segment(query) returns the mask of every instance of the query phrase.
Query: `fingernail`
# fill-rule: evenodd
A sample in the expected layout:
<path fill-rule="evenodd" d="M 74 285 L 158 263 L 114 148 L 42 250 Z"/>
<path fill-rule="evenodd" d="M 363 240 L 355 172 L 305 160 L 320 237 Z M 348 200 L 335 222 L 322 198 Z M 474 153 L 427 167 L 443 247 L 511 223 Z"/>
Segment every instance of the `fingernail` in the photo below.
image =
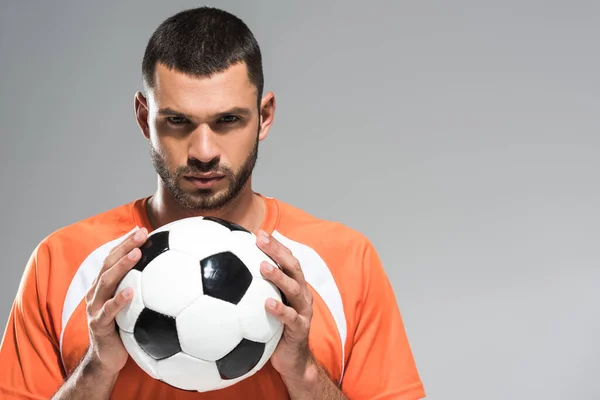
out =
<path fill-rule="evenodd" d="M 263 262 L 263 267 L 265 271 L 269 273 L 273 271 L 273 267 L 270 263 L 266 262 L 264 264 Z"/>
<path fill-rule="evenodd" d="M 143 230 L 145 229 L 143 228 L 137 231 L 134 237 L 135 240 L 138 241 L 142 240 L 144 234 Z"/>
<path fill-rule="evenodd" d="M 263 244 L 265 244 L 269 243 L 269 236 L 264 230 L 260 230 L 258 233 L 259 242 Z"/>
<path fill-rule="evenodd" d="M 267 306 L 272 309 L 275 309 L 276 305 L 276 301 L 273 299 L 268 299 L 267 302 Z"/>
<path fill-rule="evenodd" d="M 129 287 L 123 290 L 123 296 L 127 299 L 128 299 L 132 296 L 133 290 Z"/>
<path fill-rule="evenodd" d="M 128 254 L 128 258 L 132 260 L 135 259 L 137 254 L 136 249 L 131 250 Z"/>

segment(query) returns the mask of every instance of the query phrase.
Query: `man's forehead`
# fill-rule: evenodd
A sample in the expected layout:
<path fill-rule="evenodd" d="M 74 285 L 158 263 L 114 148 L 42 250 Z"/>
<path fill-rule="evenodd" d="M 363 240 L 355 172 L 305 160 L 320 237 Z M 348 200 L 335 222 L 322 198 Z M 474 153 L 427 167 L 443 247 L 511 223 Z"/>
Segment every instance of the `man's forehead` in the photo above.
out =
<path fill-rule="evenodd" d="M 218 112 L 226 108 L 249 106 L 256 103 L 257 89 L 249 79 L 246 65 L 238 62 L 222 72 L 216 73 L 210 76 L 195 76 L 171 69 L 162 64 L 157 65 L 153 87 L 148 94 L 153 105 L 157 108 L 168 108 L 179 109 L 183 112 L 191 113 L 202 112 Z"/>
<path fill-rule="evenodd" d="M 169 90 L 200 90 L 207 91 L 212 89 L 219 90 L 251 91 L 256 88 L 250 81 L 247 69 L 245 63 L 237 63 L 229 67 L 223 71 L 214 73 L 208 76 L 201 76 L 182 72 L 159 63 L 155 71 L 154 88 L 159 94 Z"/>

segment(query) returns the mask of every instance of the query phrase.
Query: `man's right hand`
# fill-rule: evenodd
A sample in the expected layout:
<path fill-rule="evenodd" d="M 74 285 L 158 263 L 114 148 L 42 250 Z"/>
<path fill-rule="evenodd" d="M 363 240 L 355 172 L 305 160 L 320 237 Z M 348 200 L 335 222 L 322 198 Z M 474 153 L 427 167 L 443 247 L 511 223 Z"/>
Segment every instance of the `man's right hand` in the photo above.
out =
<path fill-rule="evenodd" d="M 115 320 L 116 316 L 133 298 L 132 288 L 126 288 L 115 294 L 116 289 L 122 279 L 140 259 L 141 251 L 139 247 L 146 242 L 148 233 L 144 227 L 130 235 L 110 251 L 99 273 L 85 297 L 87 317 L 90 341 L 88 351 L 79 365 L 68 379 L 52 398 L 54 400 L 84 400 L 109 399 L 119 374 L 128 359 L 128 353 L 121 340 L 118 333 Z"/>
<path fill-rule="evenodd" d="M 102 268 L 86 295 L 86 308 L 90 342 L 87 356 L 88 366 L 96 373 L 108 376 L 118 375 L 128 359 L 128 354 L 118 334 L 115 321 L 116 315 L 133 299 L 133 288 L 126 288 L 115 294 L 116 289 L 120 281 L 135 265 L 141 257 L 141 251 L 139 247 L 146 242 L 148 233 L 146 228 L 141 228 L 127 237 L 118 245 L 112 249 L 105 260 Z"/>

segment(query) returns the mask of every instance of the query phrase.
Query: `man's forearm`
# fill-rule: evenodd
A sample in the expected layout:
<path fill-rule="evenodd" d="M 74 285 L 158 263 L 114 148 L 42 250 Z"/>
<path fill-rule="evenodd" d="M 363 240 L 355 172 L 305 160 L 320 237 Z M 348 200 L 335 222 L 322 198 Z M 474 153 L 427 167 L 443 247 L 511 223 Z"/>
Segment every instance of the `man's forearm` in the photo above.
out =
<path fill-rule="evenodd" d="M 328 374 L 318 363 L 314 362 L 307 370 L 304 377 L 298 380 L 286 380 L 284 377 L 284 381 L 291 399 L 296 400 L 349 400 L 331 379 Z"/>
<path fill-rule="evenodd" d="M 108 374 L 103 372 L 91 359 L 87 354 L 68 379 L 53 397 L 52 400 L 108 400 L 110 397 L 118 376 L 118 374 Z"/>

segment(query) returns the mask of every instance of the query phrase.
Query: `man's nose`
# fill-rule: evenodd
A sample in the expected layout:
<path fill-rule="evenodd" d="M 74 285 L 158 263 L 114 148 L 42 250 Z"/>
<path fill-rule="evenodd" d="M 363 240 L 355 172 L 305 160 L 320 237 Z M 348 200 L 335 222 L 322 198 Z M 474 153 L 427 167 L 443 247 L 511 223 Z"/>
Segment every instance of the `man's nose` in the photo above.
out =
<path fill-rule="evenodd" d="M 218 144 L 217 136 L 208 125 L 202 124 L 192 133 L 188 151 L 188 158 L 197 160 L 202 163 L 208 163 L 220 157 L 220 148 Z"/>

